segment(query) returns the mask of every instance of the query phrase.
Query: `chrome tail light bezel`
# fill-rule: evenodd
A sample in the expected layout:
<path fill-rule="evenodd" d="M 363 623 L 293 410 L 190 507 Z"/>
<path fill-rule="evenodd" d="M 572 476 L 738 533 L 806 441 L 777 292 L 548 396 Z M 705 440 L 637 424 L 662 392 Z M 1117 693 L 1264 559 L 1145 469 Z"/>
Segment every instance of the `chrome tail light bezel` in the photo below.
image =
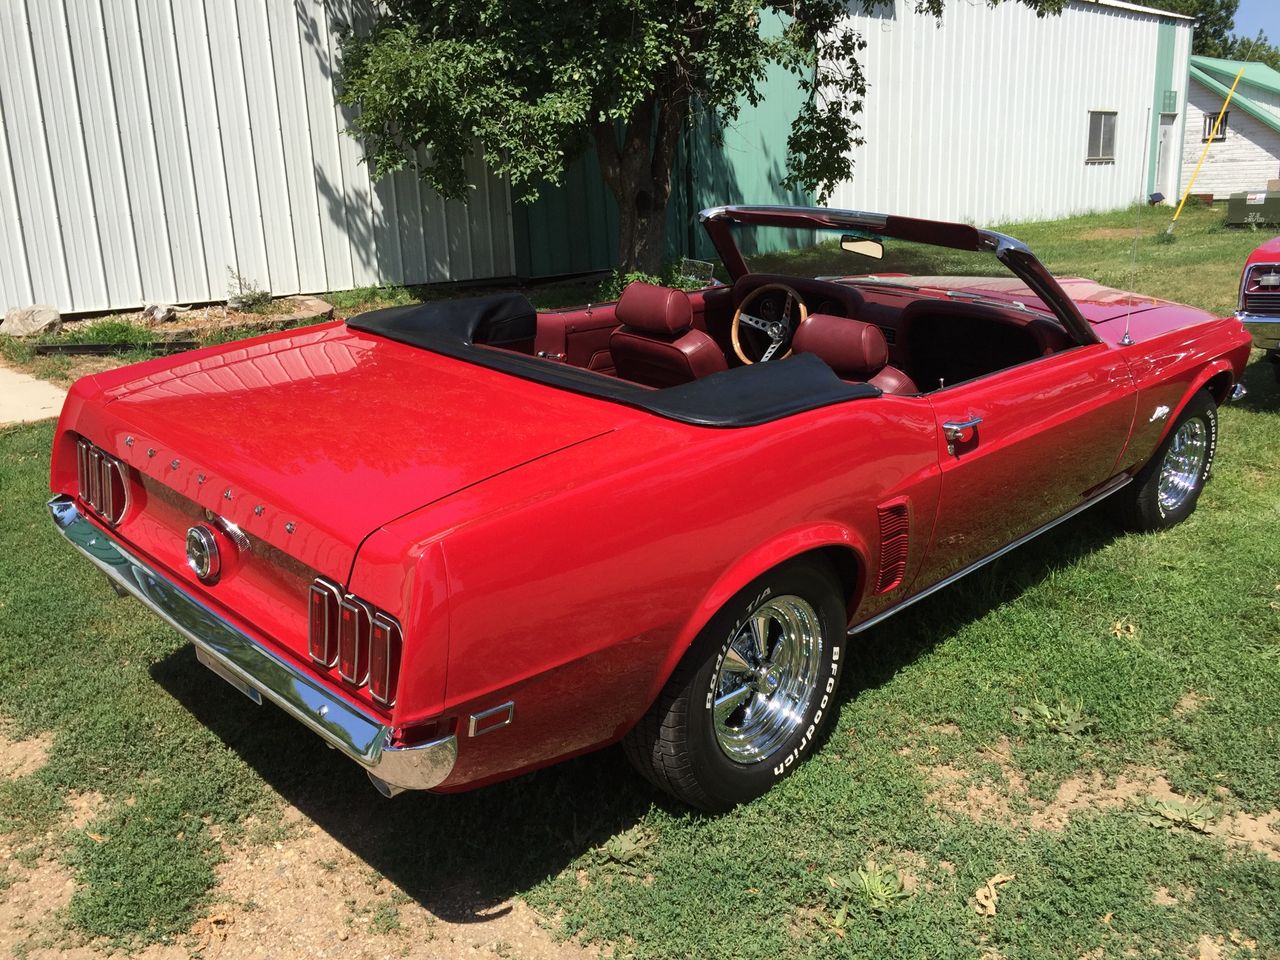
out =
<path fill-rule="evenodd" d="M 389 708 L 395 706 L 403 648 L 403 638 L 400 626 L 396 619 L 379 611 L 374 618 L 370 634 L 368 685 L 370 696 L 378 703 Z"/>
<path fill-rule="evenodd" d="M 93 511 L 94 515 L 113 527 L 119 524 L 128 512 L 131 500 L 128 466 L 84 438 L 79 438 L 76 443 L 78 498 Z"/>
<path fill-rule="evenodd" d="M 364 686 L 368 682 L 372 625 L 377 612 L 371 604 L 351 594 L 346 594 L 339 606 L 338 673 L 342 680 L 356 687 Z"/>
<path fill-rule="evenodd" d="M 336 582 L 317 576 L 308 589 L 307 633 L 308 653 L 318 667 L 334 673 L 345 685 L 357 689 L 366 688 L 370 699 L 384 709 L 395 707 L 403 650 L 403 634 L 398 620 L 356 595 L 345 592 Z"/>
<path fill-rule="evenodd" d="M 337 663 L 339 654 L 339 615 L 343 594 L 338 585 L 324 578 L 317 578 L 308 589 L 308 653 L 314 661 L 329 670 Z M 323 612 L 323 624 L 318 630 L 316 614 L 317 604 Z"/>

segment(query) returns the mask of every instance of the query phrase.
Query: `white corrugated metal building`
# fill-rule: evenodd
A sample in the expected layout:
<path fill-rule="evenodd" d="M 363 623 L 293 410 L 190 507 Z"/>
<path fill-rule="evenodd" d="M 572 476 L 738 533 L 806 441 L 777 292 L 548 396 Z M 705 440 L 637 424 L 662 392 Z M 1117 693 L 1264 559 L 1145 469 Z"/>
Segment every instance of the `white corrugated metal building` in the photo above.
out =
<path fill-rule="evenodd" d="M 475 163 L 473 203 L 442 202 L 409 171 L 372 184 L 334 95 L 335 17 L 349 21 L 359 0 L 0 0 L 0 307 L 46 301 L 69 313 L 137 307 L 142 301 L 184 303 L 225 299 L 230 268 L 275 294 L 510 276 L 517 265 L 517 239 L 508 185 Z M 855 179 L 837 190 L 833 205 L 990 223 L 1122 206 L 1151 190 L 1176 194 L 1192 21 L 1113 0 L 1075 0 L 1060 18 L 1039 18 L 1020 4 L 949 0 L 942 24 L 914 12 L 914 0 L 896 0 L 853 20 L 869 41 L 864 55 L 869 86 L 862 121 L 867 144 L 855 150 Z M 781 128 L 750 139 L 783 144 Z"/>
<path fill-rule="evenodd" d="M 183 303 L 225 299 L 229 267 L 276 294 L 346 289 L 382 283 L 418 283 L 513 274 L 508 186 L 475 164 L 476 197 L 469 205 L 441 202 L 408 171 L 372 184 L 334 96 L 335 33 L 329 11 L 350 19 L 348 0 L 1 0 L 0 13 L 0 307 L 44 301 L 71 313 L 137 306 L 144 301 Z"/>
<path fill-rule="evenodd" d="M 868 88 L 861 120 L 866 144 L 854 150 L 854 178 L 836 189 L 831 206 L 991 224 L 1050 218 L 1125 206 L 1153 192 L 1177 196 L 1193 20 L 1115 0 L 1076 0 L 1058 17 L 1039 18 L 1027 7 L 1009 1 L 993 8 L 983 0 L 949 0 L 942 22 L 915 12 L 913 1 L 899 0 L 850 19 L 868 41 L 864 59 Z"/>

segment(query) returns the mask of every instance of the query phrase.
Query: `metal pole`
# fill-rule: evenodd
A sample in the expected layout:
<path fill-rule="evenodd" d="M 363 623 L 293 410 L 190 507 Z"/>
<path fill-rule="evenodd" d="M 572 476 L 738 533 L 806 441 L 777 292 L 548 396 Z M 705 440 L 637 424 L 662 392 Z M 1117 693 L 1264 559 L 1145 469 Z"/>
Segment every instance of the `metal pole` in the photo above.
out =
<path fill-rule="evenodd" d="M 1166 232 L 1171 234 L 1194 185 L 1195 181 L 1206 158 L 1209 148 L 1215 139 L 1237 86 L 1246 68 L 1242 66 L 1235 79 L 1214 124 L 1193 174 L 1176 210 L 1173 218 Z"/>

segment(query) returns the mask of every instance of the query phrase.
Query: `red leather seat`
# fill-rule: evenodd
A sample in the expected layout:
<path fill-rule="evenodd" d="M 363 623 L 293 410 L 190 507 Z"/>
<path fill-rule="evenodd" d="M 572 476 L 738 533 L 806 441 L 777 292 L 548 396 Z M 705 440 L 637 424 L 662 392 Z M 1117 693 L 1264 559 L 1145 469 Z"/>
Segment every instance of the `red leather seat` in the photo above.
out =
<path fill-rule="evenodd" d="M 810 314 L 796 329 L 792 342 L 792 352 L 817 354 L 842 379 L 864 381 L 889 394 L 915 394 L 919 392 L 914 382 L 902 371 L 888 364 L 888 348 L 883 333 L 876 325 L 826 314 Z"/>
<path fill-rule="evenodd" d="M 683 291 L 633 281 L 624 291 L 615 309 L 616 318 L 622 325 L 610 335 L 609 348 L 618 378 L 658 388 L 680 385 L 728 368 L 724 352 L 707 333 L 692 328 L 693 314 L 689 298 Z"/>

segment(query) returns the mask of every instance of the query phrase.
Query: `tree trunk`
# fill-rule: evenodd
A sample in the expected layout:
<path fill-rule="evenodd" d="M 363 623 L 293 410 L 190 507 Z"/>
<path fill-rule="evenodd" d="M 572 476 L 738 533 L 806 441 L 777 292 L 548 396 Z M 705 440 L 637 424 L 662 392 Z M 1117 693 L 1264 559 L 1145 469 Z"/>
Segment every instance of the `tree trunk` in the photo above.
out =
<path fill-rule="evenodd" d="M 641 272 L 656 276 L 661 274 L 665 255 L 666 216 L 671 194 L 671 169 L 682 124 L 687 116 L 687 100 L 673 99 L 670 94 L 662 101 L 655 92 L 652 98 L 636 106 L 628 120 L 622 146 L 611 121 L 596 124 L 595 143 L 603 177 L 616 200 L 619 212 L 619 270 L 623 273 Z"/>
<path fill-rule="evenodd" d="M 632 185 L 629 197 L 618 197 L 619 217 L 619 268 L 622 273 L 638 272 L 656 276 L 661 275 L 665 253 L 665 225 L 669 194 L 655 196 L 651 184 Z"/>

